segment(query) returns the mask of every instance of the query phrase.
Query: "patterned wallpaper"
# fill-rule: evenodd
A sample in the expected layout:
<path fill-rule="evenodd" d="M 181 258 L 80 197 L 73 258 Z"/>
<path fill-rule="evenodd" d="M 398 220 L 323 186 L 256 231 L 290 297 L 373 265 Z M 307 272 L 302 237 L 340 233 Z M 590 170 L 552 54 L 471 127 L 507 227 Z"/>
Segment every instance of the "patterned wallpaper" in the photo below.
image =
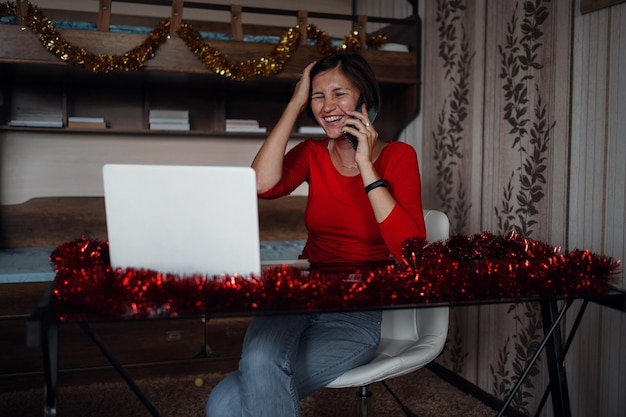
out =
<path fill-rule="evenodd" d="M 569 249 L 586 248 L 623 260 L 626 252 L 626 121 L 623 116 L 626 103 L 626 3 L 581 15 L 579 0 L 433 0 L 424 2 L 424 62 L 422 174 L 425 206 L 444 210 L 449 216 L 455 233 L 467 234 L 487 230 L 500 232 L 511 231 Z M 447 347 L 439 362 L 497 397 L 505 398 L 543 334 L 539 307 L 532 302 L 493 306 L 453 308 Z M 626 416 L 626 314 L 592 304 L 587 310 L 566 360 L 572 416 Z M 543 356 L 512 403 L 518 409 L 533 416 L 541 405 L 549 381 Z M 566 333 L 574 321 L 574 310 L 566 318 Z M 540 415 L 552 416 L 549 399 Z"/>

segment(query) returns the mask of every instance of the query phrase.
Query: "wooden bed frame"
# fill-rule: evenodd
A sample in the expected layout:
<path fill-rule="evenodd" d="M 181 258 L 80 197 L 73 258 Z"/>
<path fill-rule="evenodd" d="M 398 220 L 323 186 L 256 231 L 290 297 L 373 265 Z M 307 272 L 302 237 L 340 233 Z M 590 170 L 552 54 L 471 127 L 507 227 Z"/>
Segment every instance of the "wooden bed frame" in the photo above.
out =
<path fill-rule="evenodd" d="M 43 143 L 50 138 L 68 137 L 73 146 L 90 142 L 85 133 L 109 141 L 111 148 L 119 146 L 118 136 L 131 136 L 147 142 L 147 148 L 154 142 L 175 142 L 181 138 L 170 133 L 153 134 L 147 127 L 146 105 L 137 104 L 140 110 L 124 107 L 134 93 L 135 84 L 151 84 L 144 92 L 160 94 L 163 78 L 171 89 L 161 101 L 170 102 L 183 99 L 205 110 L 203 123 L 195 131 L 179 134 L 198 142 L 218 138 L 250 140 L 263 138 L 258 134 L 228 134 L 223 131 L 223 119 L 228 116 L 228 108 L 263 108 L 267 115 L 260 115 L 269 130 L 276 120 L 304 66 L 322 55 L 317 46 L 306 45 L 304 38 L 282 69 L 274 75 L 240 82 L 226 79 L 207 68 L 187 47 L 175 31 L 194 11 L 189 5 L 183 10 L 183 0 L 172 0 L 170 37 L 141 69 L 129 73 L 95 74 L 65 62 L 45 49 L 32 31 L 23 28 L 23 24 L 0 24 L 0 87 L 3 99 L 0 103 L 0 137 Z M 381 85 L 384 104 L 376 124 L 382 136 L 393 140 L 415 118 L 419 110 L 420 22 L 417 16 L 406 19 L 379 19 L 365 16 L 335 15 L 231 6 L 226 6 L 231 15 L 231 23 L 192 22 L 197 30 L 232 33 L 233 41 L 210 41 L 211 46 L 225 54 L 232 63 L 265 56 L 275 47 L 270 44 L 246 42 L 241 40 L 245 34 L 276 35 L 284 34 L 285 28 L 241 24 L 245 13 L 272 13 L 278 15 L 293 14 L 294 23 L 303 31 L 309 18 L 332 18 L 352 21 L 359 32 L 360 45 L 365 45 L 365 26 L 368 21 L 389 24 L 384 30 L 390 42 L 410 45 L 410 52 L 393 52 L 362 48 L 358 50 L 371 64 Z M 188 372 L 201 366 L 208 371 L 229 369 L 235 366 L 246 322 L 206 322 L 198 320 L 153 322 L 121 330 L 102 325 L 101 334 L 116 339 L 120 331 L 135 338 L 121 347 L 123 362 L 132 368 L 134 375 L 148 376 L 158 373 Z M 82 233 L 106 239 L 101 199 L 90 196 L 40 198 L 23 204 L 0 206 L 0 232 L 4 249 L 55 246 Z M 68 116 L 71 91 L 82 94 L 80 104 L 96 106 L 106 100 L 109 88 L 126 95 L 108 107 L 122 127 L 112 125 L 105 131 L 76 131 L 69 128 L 47 129 L 9 126 L 12 93 L 30 83 L 44 88 L 62 86 L 64 101 L 64 118 Z M 24 322 L 49 284 L 45 282 L 2 284 L 0 295 L 0 329 L 5 336 L 0 344 L 6 353 L 0 376 L 0 386 L 7 389 L 40 386 L 41 374 L 38 349 L 24 349 Z M 93 15 L 67 10 L 45 10 L 46 17 L 97 22 L 98 30 L 59 30 L 66 41 L 95 53 L 121 54 L 142 43 L 146 35 L 109 32 L 110 23 L 155 27 L 157 19 L 111 15 L 111 0 L 100 0 L 98 15 Z M 302 218 L 306 197 L 260 203 L 262 239 L 302 239 L 306 237 Z M 97 352 L 86 351 L 84 341 L 75 329 L 67 329 L 61 347 L 62 381 L 101 380 L 112 371 L 104 366 Z M 201 99 L 194 101 L 188 97 L 200 85 L 208 91 L 228 91 L 227 100 L 222 95 L 212 102 Z M 16 17 L 22 20 L 27 14 L 29 4 L 23 0 L 18 0 Z M 206 335 L 224 342 L 219 346 L 204 346 Z M 167 1 L 151 0 L 135 0 L 136 3 L 163 5 Z M 192 4 L 196 7 L 224 10 L 225 6 Z M 294 139 L 305 138 L 294 132 Z M 145 120 L 136 122 L 137 115 Z"/>

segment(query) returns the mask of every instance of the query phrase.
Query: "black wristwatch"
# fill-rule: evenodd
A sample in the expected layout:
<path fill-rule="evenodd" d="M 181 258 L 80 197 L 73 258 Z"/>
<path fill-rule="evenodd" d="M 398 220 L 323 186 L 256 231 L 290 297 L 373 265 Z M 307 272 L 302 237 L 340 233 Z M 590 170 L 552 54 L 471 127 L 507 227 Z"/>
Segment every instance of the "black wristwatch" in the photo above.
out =
<path fill-rule="evenodd" d="M 364 188 L 366 194 L 373 190 L 374 189 L 380 187 L 387 187 L 389 182 L 384 179 L 380 179 L 368 185 Z"/>

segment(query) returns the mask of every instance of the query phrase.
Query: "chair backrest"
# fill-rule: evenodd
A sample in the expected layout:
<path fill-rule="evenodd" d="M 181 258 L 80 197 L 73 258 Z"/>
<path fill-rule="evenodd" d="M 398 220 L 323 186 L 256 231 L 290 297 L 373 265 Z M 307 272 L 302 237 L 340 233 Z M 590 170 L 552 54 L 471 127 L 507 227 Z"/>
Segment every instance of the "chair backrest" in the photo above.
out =
<path fill-rule="evenodd" d="M 449 233 L 450 225 L 449 220 L 446 214 L 440 211 L 434 210 L 424 210 L 424 217 L 426 229 L 426 240 L 429 242 L 433 242 L 443 240 L 447 240 L 449 237 Z"/>
<path fill-rule="evenodd" d="M 430 333 L 434 336 L 439 336 L 443 329 L 447 329 L 448 315 L 442 315 L 437 307 L 432 308 L 384 310 L 381 332 L 382 339 L 391 339 L 418 340 L 418 338 Z M 426 238 L 428 242 L 432 242 L 448 239 L 450 226 L 448 218 L 446 214 L 440 211 L 434 210 L 424 210 L 424 217 L 426 228 Z M 447 309 L 449 307 L 441 307 Z"/>

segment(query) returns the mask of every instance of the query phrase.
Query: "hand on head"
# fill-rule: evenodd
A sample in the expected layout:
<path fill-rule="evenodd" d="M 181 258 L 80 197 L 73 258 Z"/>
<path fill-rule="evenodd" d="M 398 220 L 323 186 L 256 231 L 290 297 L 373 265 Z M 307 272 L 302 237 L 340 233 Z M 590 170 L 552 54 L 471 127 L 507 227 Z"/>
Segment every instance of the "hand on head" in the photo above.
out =
<path fill-rule="evenodd" d="M 308 103 L 310 91 L 310 72 L 311 68 L 315 65 L 315 61 L 306 66 L 302 74 L 300 79 L 297 83 L 293 95 L 292 100 L 296 101 L 300 106 L 301 111 L 305 109 Z"/>

